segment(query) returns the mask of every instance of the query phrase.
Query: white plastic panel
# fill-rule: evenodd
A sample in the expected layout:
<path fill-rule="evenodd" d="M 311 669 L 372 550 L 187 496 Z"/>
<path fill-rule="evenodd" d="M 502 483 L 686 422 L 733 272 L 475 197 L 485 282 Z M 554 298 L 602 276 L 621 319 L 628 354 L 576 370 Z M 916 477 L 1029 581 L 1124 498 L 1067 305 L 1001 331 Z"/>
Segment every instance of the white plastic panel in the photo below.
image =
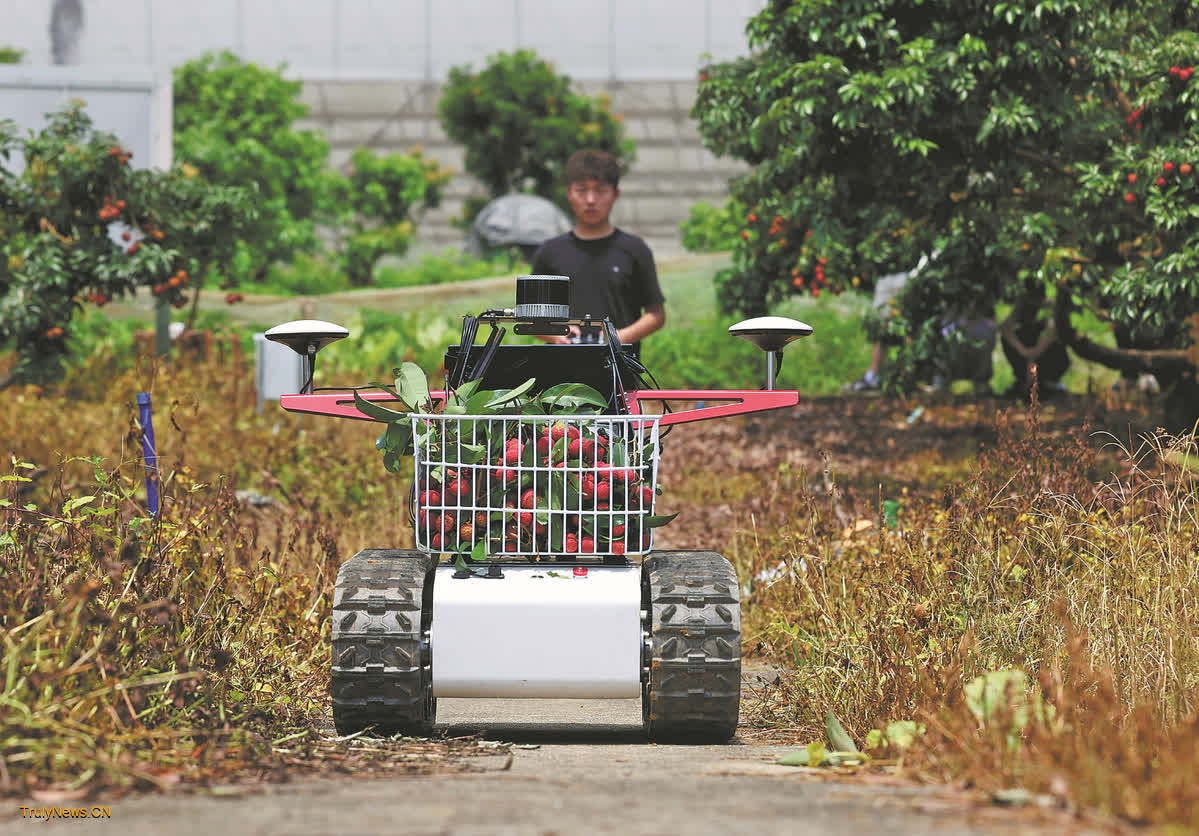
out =
<path fill-rule="evenodd" d="M 285 345 L 267 340 L 264 333 L 254 333 L 253 337 L 255 348 L 256 383 L 258 395 L 258 408 L 261 413 L 263 401 L 270 400 L 278 401 L 282 395 L 299 393 L 304 384 L 303 363 L 301 356 Z"/>
<path fill-rule="evenodd" d="M 453 566 L 438 567 L 435 578 L 431 632 L 433 691 L 436 697 L 507 698 L 634 698 L 640 696 L 641 678 L 640 567 L 588 567 L 586 575 L 576 576 L 570 566 L 540 565 L 502 565 L 503 578 L 453 578 Z"/>
<path fill-rule="evenodd" d="M 84 20 L 69 62 L 94 66 L 137 65 L 170 68 L 210 50 L 229 49 L 245 59 L 274 67 L 286 61 L 290 74 L 307 79 L 362 77 L 444 80 L 450 67 L 468 63 L 479 69 L 494 52 L 530 47 L 554 63 L 557 70 L 577 80 L 691 80 L 709 52 L 716 61 L 746 54 L 745 21 L 764 6 L 765 0 L 532 0 L 292 0 L 285 4 L 248 0 L 210 0 L 202 5 L 174 0 L 81 0 Z M 3 45 L 25 49 L 28 64 L 48 64 L 51 60 L 49 28 L 53 4 L 47 0 L 0 0 L 0 19 L 4 24 Z"/>
<path fill-rule="evenodd" d="M 135 168 L 169 169 L 172 163 L 173 100 L 171 74 L 131 68 L 104 70 L 79 66 L 48 66 L 0 65 L 0 118 L 13 120 L 21 131 L 41 131 L 45 126 L 47 113 L 61 110 L 75 99 L 83 100 L 96 129 L 114 134 L 122 145 L 134 153 L 130 165 Z M 11 160 L 4 166 L 13 172 L 24 168 L 24 160 Z"/>

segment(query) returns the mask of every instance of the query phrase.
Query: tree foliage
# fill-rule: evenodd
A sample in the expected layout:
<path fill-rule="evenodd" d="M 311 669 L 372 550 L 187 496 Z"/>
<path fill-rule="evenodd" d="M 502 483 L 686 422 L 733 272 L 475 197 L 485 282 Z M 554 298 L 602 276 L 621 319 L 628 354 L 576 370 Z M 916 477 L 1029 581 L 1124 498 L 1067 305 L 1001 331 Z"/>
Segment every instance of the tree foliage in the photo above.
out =
<path fill-rule="evenodd" d="M 331 209 L 326 169 L 329 153 L 328 141 L 317 131 L 295 129 L 294 123 L 308 114 L 308 108 L 299 99 L 302 83 L 284 78 L 282 72 L 242 61 L 230 52 L 205 54 L 176 68 L 174 80 L 174 159 L 194 166 L 210 183 L 256 189 L 260 209 L 257 221 L 240 246 L 234 279 L 243 280 L 264 275 L 271 262 L 289 260 L 297 252 L 313 252 L 319 244 L 315 225 L 320 214 Z"/>
<path fill-rule="evenodd" d="M 175 157 L 192 165 L 214 183 L 252 187 L 257 193 L 259 220 L 239 245 L 232 267 L 232 282 L 261 279 L 273 262 L 291 262 L 297 254 L 321 250 L 318 224 L 331 230 L 351 283 L 369 284 L 377 261 L 384 254 L 404 254 L 414 234 L 413 216 L 426 206 L 437 206 L 440 190 L 452 174 L 417 150 L 380 156 L 360 147 L 352 154 L 348 175 L 328 168 L 329 146 L 321 132 L 297 129 L 294 124 L 308 115 L 308 108 L 300 99 L 302 82 L 287 79 L 281 71 L 242 61 L 229 52 L 209 53 L 178 68 L 175 74 Z"/>
<path fill-rule="evenodd" d="M 493 198 L 513 192 L 530 192 L 565 205 L 561 172 L 567 157 L 581 148 L 594 148 L 611 152 L 626 164 L 634 158 L 635 144 L 625 137 L 621 115 L 609 112 L 607 97 L 590 98 L 572 91 L 570 77 L 556 73 L 552 66 L 527 49 L 492 56 L 483 70 L 475 73 L 469 66 L 452 67 L 439 104 L 441 123 L 448 136 L 465 147 L 465 169 L 484 184 Z"/>
<path fill-rule="evenodd" d="M 130 153 L 111 135 L 96 131 L 81 107 L 74 105 L 52 116 L 43 132 L 20 136 L 12 122 L 0 123 L 0 184 L 0 348 L 16 350 L 10 380 L 40 381 L 56 376 L 69 349 L 71 317 L 86 303 L 101 305 L 144 286 L 177 308 L 187 304 L 186 289 L 197 289 L 208 267 L 228 264 L 241 231 L 255 219 L 255 204 L 246 190 L 210 184 L 185 165 L 171 171 L 135 170 L 129 164 Z M 22 161 L 25 165 L 19 174 L 13 172 Z"/>
<path fill-rule="evenodd" d="M 887 330 L 900 343 L 899 375 L 907 380 L 928 372 L 944 344 L 944 319 L 990 312 L 996 303 L 1043 292 L 1056 306 L 1058 331 L 1079 353 L 1127 370 L 1150 370 L 1177 381 L 1194 381 L 1188 320 L 1199 311 L 1199 79 L 1192 68 L 1199 63 L 1199 9 L 1189 0 L 1132 3 L 1089 0 L 848 0 L 774 0 L 748 24 L 751 55 L 704 70 L 694 111 L 706 143 L 715 152 L 748 160 L 755 168 L 734 186 L 734 196 L 749 208 L 733 268 L 720 277 L 720 299 L 726 309 L 760 313 L 787 293 L 869 287 L 878 275 L 915 266 L 922 254 L 941 253 L 911 284 Z M 1076 335 L 1068 319 L 1075 307 L 1088 307 L 1120 329 L 1128 344 L 1155 349 L 1155 354 L 1107 350 Z"/>

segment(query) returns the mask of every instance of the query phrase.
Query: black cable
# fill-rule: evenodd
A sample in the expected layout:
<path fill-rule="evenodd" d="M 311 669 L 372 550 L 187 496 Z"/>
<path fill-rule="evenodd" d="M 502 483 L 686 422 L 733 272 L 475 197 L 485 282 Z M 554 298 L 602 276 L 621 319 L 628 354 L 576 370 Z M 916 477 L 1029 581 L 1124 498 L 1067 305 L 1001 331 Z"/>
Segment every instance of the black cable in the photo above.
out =
<path fill-rule="evenodd" d="M 475 380 L 483 377 L 490 365 L 506 333 L 506 328 L 491 324 L 491 331 L 480 358 L 470 369 L 468 380 Z"/>
<path fill-rule="evenodd" d="M 452 368 L 447 374 L 447 385 L 454 390 L 463 384 L 469 360 L 469 354 L 477 334 L 478 318 L 468 315 L 464 315 L 462 329 L 459 344 L 459 349 Z"/>

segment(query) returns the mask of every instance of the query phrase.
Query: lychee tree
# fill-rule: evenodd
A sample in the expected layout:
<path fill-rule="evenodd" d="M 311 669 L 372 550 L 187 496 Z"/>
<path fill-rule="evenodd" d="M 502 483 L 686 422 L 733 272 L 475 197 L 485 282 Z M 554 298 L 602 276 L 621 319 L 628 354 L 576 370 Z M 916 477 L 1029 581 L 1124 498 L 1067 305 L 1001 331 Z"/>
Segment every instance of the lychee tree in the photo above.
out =
<path fill-rule="evenodd" d="M 76 104 L 51 116 L 42 132 L 21 135 L 12 122 L 0 122 L 0 156 L 7 164 L 0 168 L 0 351 L 13 352 L 6 375 L 0 375 L 0 383 L 53 381 L 70 351 L 72 317 L 87 304 L 101 305 L 144 287 L 175 307 L 183 307 L 209 267 L 221 267 L 231 258 L 240 233 L 254 217 L 254 205 L 245 189 L 212 185 L 182 166 L 167 172 L 132 168 L 129 153 L 114 136 L 95 130 L 87 114 Z"/>
<path fill-rule="evenodd" d="M 733 197 L 748 207 L 733 266 L 718 277 L 720 300 L 727 310 L 759 314 L 790 293 L 868 289 L 881 274 L 912 268 L 924 254 L 940 253 L 909 285 L 895 318 L 878 325 L 874 337 L 889 337 L 899 345 L 895 379 L 901 386 L 931 372 L 946 346 L 945 321 L 990 313 L 998 303 L 1037 293 L 1055 301 L 1057 330 L 1078 354 L 1126 371 L 1152 371 L 1173 389 L 1175 404 L 1188 400 L 1196 365 L 1189 320 L 1199 312 L 1199 81 L 1192 68 L 1199 63 L 1199 7 L 1193 2 L 1098 2 L 1094 0 L 847 0 L 772 0 L 749 24 L 750 56 L 704 68 L 693 113 L 709 148 L 751 162 L 753 169 L 733 185 Z M 1097 344 L 1077 334 L 1070 316 L 1085 307 L 1111 323 L 1121 336 L 1121 348 Z"/>
<path fill-rule="evenodd" d="M 570 77 L 556 72 L 553 66 L 528 49 L 493 55 L 481 71 L 467 65 L 451 67 L 438 107 L 441 124 L 451 139 L 464 146 L 466 170 L 479 180 L 493 197 L 515 192 L 527 192 L 550 199 L 567 208 L 561 174 L 567 158 L 582 147 L 609 151 L 626 165 L 635 157 L 635 143 L 625 135 L 622 115 L 611 113 L 606 95 L 592 98 L 574 91 Z M 469 221 L 487 201 L 477 199 L 468 202 Z"/>

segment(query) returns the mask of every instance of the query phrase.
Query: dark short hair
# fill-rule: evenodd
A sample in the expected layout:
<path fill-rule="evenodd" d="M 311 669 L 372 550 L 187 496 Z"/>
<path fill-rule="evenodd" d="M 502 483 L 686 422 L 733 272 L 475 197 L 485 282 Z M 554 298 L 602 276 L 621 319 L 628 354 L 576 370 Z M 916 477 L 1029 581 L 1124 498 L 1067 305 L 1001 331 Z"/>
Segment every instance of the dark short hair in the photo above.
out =
<path fill-rule="evenodd" d="M 620 164 L 613 155 L 605 151 L 593 149 L 586 149 L 575 152 L 567 161 L 564 168 L 564 179 L 567 186 L 584 180 L 593 179 L 618 188 L 621 172 Z"/>

